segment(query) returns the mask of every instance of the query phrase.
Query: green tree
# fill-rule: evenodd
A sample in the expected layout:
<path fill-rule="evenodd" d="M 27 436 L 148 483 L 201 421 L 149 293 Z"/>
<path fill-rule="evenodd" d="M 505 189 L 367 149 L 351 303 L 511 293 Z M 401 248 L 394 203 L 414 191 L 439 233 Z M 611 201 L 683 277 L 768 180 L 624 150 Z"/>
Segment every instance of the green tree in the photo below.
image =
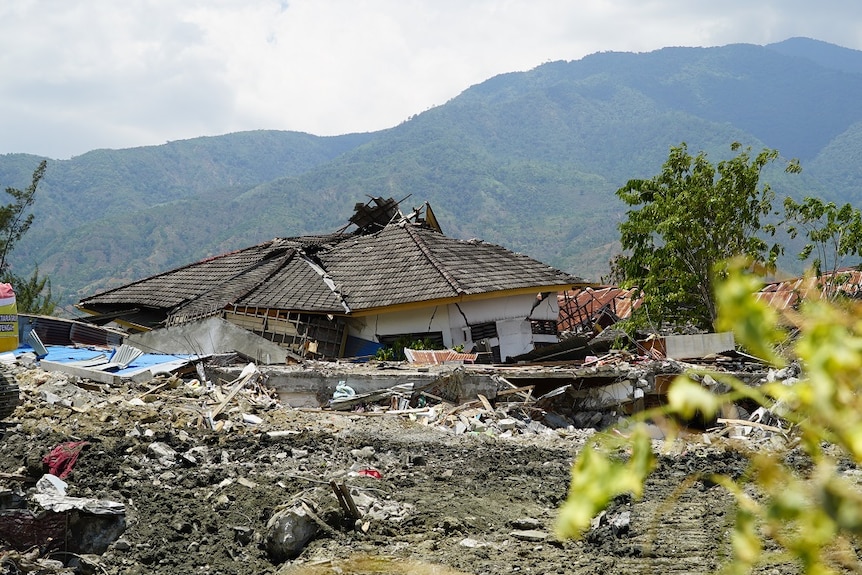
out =
<path fill-rule="evenodd" d="M 9 204 L 0 207 L 0 273 L 5 272 L 9 265 L 7 258 L 19 240 L 29 230 L 35 215 L 27 212 L 34 202 L 37 188 L 39 183 L 43 177 L 47 166 L 47 161 L 42 160 L 33 174 L 31 184 L 23 190 L 10 187 L 6 187 L 6 192 L 15 200 Z"/>
<path fill-rule="evenodd" d="M 760 176 L 764 167 L 778 158 L 778 151 L 765 149 L 752 158 L 750 148 L 743 149 L 735 142 L 730 148 L 738 155 L 714 166 L 701 151 L 696 157 L 689 154 L 686 143 L 672 148 L 660 174 L 650 179 L 633 179 L 615 193 L 628 205 L 635 207 L 627 212 L 627 220 L 620 224 L 623 253 L 612 264 L 614 276 L 625 278 L 624 286 L 638 286 L 643 293 L 645 302 L 639 313 L 642 319 L 645 315 L 682 323 L 691 322 L 700 328 L 713 329 L 717 314 L 713 293 L 714 278 L 725 276 L 726 270 L 715 265 L 734 256 L 744 255 L 759 263 L 773 264 L 782 250 L 778 244 L 769 245 L 763 238 L 764 232 L 773 232 L 774 228 L 763 225 L 762 220 L 771 213 L 774 194 L 768 184 L 760 185 Z M 787 172 L 799 172 L 798 162 L 792 160 L 787 168 Z"/>
<path fill-rule="evenodd" d="M 34 219 L 34 213 L 27 213 L 35 200 L 35 194 L 47 168 L 47 161 L 43 160 L 34 171 L 30 185 L 25 190 L 7 187 L 6 192 L 14 201 L 0 207 L 0 276 L 3 282 L 11 283 L 16 293 L 17 308 L 20 312 L 50 315 L 54 311 L 57 301 L 53 296 L 49 278 L 39 276 L 38 266 L 29 278 L 19 277 L 11 271 L 8 258 L 17 243 L 29 229 Z"/>
<path fill-rule="evenodd" d="M 841 277 L 837 273 L 847 256 L 855 256 L 862 255 L 862 215 L 859 210 L 847 203 L 840 207 L 831 202 L 827 203 L 817 198 L 805 197 L 801 203 L 787 197 L 784 202 L 785 216 L 784 223 L 791 238 L 796 238 L 801 232 L 808 241 L 798 256 L 803 261 L 812 258 L 811 267 L 814 273 L 820 280 L 820 286 L 824 295 L 830 299 L 839 292 Z"/>
<path fill-rule="evenodd" d="M 636 430 L 626 438 L 612 433 L 600 437 L 578 455 L 573 466 L 569 495 L 559 515 L 557 530 L 561 537 L 581 537 L 590 527 L 590 519 L 616 496 L 629 493 L 639 497 L 656 460 L 642 421 L 660 421 L 671 442 L 679 435 L 672 416 L 685 419 L 698 412 L 708 417 L 717 414 L 721 405 L 745 398 L 781 416 L 779 435 L 787 437 L 785 447 L 770 450 L 738 448 L 749 461 L 748 471 L 737 478 L 722 474 L 693 475 L 692 480 L 700 479 L 727 489 L 737 502 L 730 542 L 733 556 L 724 567 L 729 573 L 746 573 L 758 565 L 767 565 L 772 556 L 765 551 L 776 544 L 797 559 L 806 575 L 861 571 L 859 549 L 862 544 L 862 496 L 852 475 L 839 472 L 849 463 L 862 466 L 862 305 L 854 301 L 810 300 L 781 319 L 777 310 L 753 297 L 763 281 L 747 271 L 748 262 L 730 265 L 728 279 L 718 286 L 719 329 L 732 329 L 736 338 L 745 348 L 778 368 L 794 360 L 804 367 L 797 380 L 767 382 L 752 388 L 726 373 L 714 372 L 710 375 L 731 391 L 719 395 L 706 390 L 698 381 L 704 374 L 686 373 L 672 382 L 665 407 L 640 414 Z M 799 449 L 810 459 L 810 466 L 795 467 L 785 450 Z M 799 333 L 791 342 L 787 340 L 786 325 L 792 325 Z M 618 457 L 627 452 L 628 460 Z"/>
<path fill-rule="evenodd" d="M 57 301 L 52 292 L 50 279 L 39 275 L 38 265 L 29 278 L 22 278 L 9 274 L 7 276 L 15 291 L 17 308 L 19 312 L 43 315 L 52 315 L 56 308 Z"/>

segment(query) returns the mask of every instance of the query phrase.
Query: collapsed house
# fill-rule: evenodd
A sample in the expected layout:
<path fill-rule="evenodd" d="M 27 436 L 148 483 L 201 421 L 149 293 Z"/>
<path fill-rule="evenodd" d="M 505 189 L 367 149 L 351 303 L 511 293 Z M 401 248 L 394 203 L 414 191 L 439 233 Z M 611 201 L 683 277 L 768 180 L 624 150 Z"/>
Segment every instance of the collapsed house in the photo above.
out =
<path fill-rule="evenodd" d="M 327 235 L 279 238 L 243 249 L 209 258 L 82 299 L 77 307 L 84 312 L 114 321 L 133 332 L 176 327 L 216 318 L 259 335 L 299 358 L 368 358 L 384 347 L 418 340 L 435 347 L 474 349 L 487 361 L 500 362 L 557 341 L 558 302 L 556 293 L 589 283 L 521 254 L 478 240 L 461 240 L 444 236 L 428 203 L 405 216 L 394 199 L 373 198 L 368 204 L 357 204 L 349 225 L 357 226 L 353 232 L 340 231 Z"/>

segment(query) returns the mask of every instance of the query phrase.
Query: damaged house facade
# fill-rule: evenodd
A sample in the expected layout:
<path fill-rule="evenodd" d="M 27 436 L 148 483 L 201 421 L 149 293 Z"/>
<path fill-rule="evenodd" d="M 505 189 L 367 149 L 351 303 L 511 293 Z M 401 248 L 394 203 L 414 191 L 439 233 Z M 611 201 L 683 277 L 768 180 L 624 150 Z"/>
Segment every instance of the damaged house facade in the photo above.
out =
<path fill-rule="evenodd" d="M 444 236 L 428 203 L 405 216 L 394 199 L 375 198 L 366 204 L 357 204 L 349 223 L 357 228 L 328 235 L 280 238 L 204 260 L 87 297 L 76 306 L 84 312 L 116 322 L 133 332 L 173 328 L 217 318 L 254 333 L 299 358 L 368 358 L 384 347 L 418 340 L 445 348 L 461 347 L 479 352 L 481 360 L 503 362 L 547 344 L 557 343 L 558 292 L 588 284 L 583 280 L 502 247 L 477 240 L 461 240 Z"/>

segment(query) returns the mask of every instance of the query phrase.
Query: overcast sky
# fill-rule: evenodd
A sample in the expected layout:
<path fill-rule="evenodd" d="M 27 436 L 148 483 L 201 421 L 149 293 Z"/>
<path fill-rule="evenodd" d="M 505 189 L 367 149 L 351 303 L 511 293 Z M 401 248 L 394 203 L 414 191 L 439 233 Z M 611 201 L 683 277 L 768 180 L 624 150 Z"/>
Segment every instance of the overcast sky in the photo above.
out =
<path fill-rule="evenodd" d="M 500 73 L 527 70 L 548 61 L 577 59 L 598 51 L 648 51 L 667 46 L 714 46 L 740 42 L 766 44 L 801 35 L 862 50 L 862 3 L 858 0 L 467 0 L 2 0 L 0 7 L 0 153 L 25 152 L 62 160 L 98 148 L 124 148 L 253 129 L 282 129 L 329 135 L 385 129 L 454 97 L 467 88 Z"/>

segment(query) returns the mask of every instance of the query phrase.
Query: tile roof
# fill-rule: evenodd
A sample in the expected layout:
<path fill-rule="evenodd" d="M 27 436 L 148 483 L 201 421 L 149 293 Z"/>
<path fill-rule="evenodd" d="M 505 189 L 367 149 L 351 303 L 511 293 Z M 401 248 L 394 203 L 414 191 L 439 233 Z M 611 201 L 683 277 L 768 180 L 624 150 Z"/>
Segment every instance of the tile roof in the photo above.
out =
<path fill-rule="evenodd" d="M 245 295 L 237 299 L 235 303 L 240 306 L 324 313 L 344 313 L 345 310 L 340 297 L 327 285 L 316 265 L 307 256 L 299 255 L 279 269 L 256 288 Z"/>
<path fill-rule="evenodd" d="M 81 300 L 82 304 L 131 304 L 150 307 L 171 309 L 189 302 L 194 299 L 211 297 L 213 291 L 234 291 L 233 297 L 242 293 L 243 287 L 247 291 L 251 286 L 246 286 L 242 276 L 261 267 L 268 268 L 278 263 L 291 248 L 290 243 L 277 239 L 240 250 L 213 257 L 107 291 L 95 295 Z M 229 300 L 231 295 L 224 294 Z"/>
<path fill-rule="evenodd" d="M 827 294 L 831 286 L 833 292 L 842 294 L 850 298 L 859 298 L 862 293 L 862 272 L 853 268 L 841 268 L 834 273 L 835 281 L 830 285 L 833 274 L 828 272 L 819 278 L 813 277 L 801 277 L 788 280 L 770 283 L 754 295 L 757 299 L 765 302 L 779 310 L 793 308 L 799 305 L 804 298 L 820 298 Z"/>
<path fill-rule="evenodd" d="M 578 278 L 497 245 L 475 240 L 458 240 L 422 226 L 403 221 L 368 235 L 341 234 L 277 239 L 234 252 L 214 257 L 83 299 L 79 307 L 97 310 L 124 305 L 162 308 L 174 318 L 205 315 L 229 305 L 321 313 L 347 313 L 402 304 L 518 290 L 554 291 L 585 282 Z"/>
<path fill-rule="evenodd" d="M 388 226 L 376 234 L 361 236 L 340 243 L 319 256 L 324 266 L 339 286 L 349 306 L 353 311 L 417 302 L 515 290 L 533 289 L 537 292 L 545 288 L 561 289 L 584 281 L 525 256 L 512 252 L 500 246 L 475 240 L 465 241 L 451 238 L 427 228 L 406 223 Z"/>

